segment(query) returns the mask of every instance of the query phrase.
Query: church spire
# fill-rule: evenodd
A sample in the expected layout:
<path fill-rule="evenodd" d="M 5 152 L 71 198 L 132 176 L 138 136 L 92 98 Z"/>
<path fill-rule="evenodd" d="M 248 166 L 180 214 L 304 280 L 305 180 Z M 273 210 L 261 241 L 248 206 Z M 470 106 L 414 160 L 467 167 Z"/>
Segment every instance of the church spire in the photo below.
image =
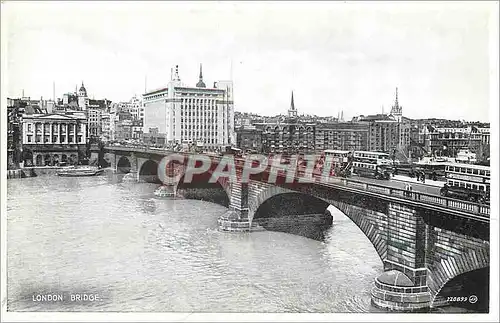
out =
<path fill-rule="evenodd" d="M 398 87 L 396 87 L 395 97 L 395 101 L 394 104 L 391 109 L 391 115 L 399 122 L 401 121 L 402 117 L 402 108 L 403 107 L 399 106 L 398 97 Z"/>
<path fill-rule="evenodd" d="M 290 107 L 288 111 L 288 114 L 289 118 L 297 118 L 297 111 L 294 104 L 294 100 L 293 91 L 292 92 L 291 99 L 291 103 Z"/>
<path fill-rule="evenodd" d="M 396 91 L 395 102 L 395 106 L 398 107 L 399 106 L 398 101 L 398 87 L 396 87 Z"/>
<path fill-rule="evenodd" d="M 200 62 L 200 67 L 199 80 L 196 86 L 197 87 L 201 88 L 205 88 L 206 86 L 204 82 L 203 82 L 202 65 Z"/>

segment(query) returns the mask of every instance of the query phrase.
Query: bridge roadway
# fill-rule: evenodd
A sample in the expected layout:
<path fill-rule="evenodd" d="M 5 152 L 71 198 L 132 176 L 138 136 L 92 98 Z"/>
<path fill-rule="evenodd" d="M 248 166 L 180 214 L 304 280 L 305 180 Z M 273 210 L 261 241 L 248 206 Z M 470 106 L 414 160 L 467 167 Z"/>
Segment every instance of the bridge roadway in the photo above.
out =
<path fill-rule="evenodd" d="M 355 176 L 350 179 L 360 182 L 370 184 L 378 184 L 378 185 L 404 190 L 406 183 L 401 181 L 392 180 L 381 180 L 377 179 Z M 146 148 L 139 146 L 114 146 L 110 147 L 105 147 L 109 149 L 120 150 L 134 150 L 149 153 L 156 154 L 160 154 L 173 153 L 173 152 L 158 148 Z M 432 195 L 440 195 L 439 188 L 434 186 L 423 184 L 416 183 L 412 185 L 412 190 L 416 192 L 429 194 Z M 186 154 L 187 153 L 177 152 L 176 153 Z M 215 155 L 210 157 L 216 157 Z"/>
<path fill-rule="evenodd" d="M 360 194 L 365 194 L 371 192 L 376 193 L 373 197 L 380 197 L 385 195 L 386 199 L 402 198 L 411 203 L 416 205 L 428 207 L 432 209 L 438 208 L 447 213 L 453 213 L 457 216 L 471 219 L 485 223 L 489 223 L 490 215 L 490 209 L 489 205 L 484 205 L 472 202 L 443 197 L 439 195 L 439 188 L 428 185 L 416 183 L 412 184 L 412 191 L 409 197 L 404 190 L 405 183 L 400 181 L 390 180 L 382 180 L 360 177 L 352 177 L 347 179 L 338 177 L 331 178 L 336 183 L 324 184 L 324 186 L 336 186 L 340 185 L 354 189 Z M 162 149 L 152 148 L 121 146 L 112 146 L 103 148 L 109 150 L 160 155 L 166 155 L 176 153 L 183 155 L 194 155 L 194 153 L 180 152 L 174 152 Z M 297 169 L 296 175 L 300 177 L 304 177 L 303 167 Z M 243 165 L 243 159 L 236 159 L 236 163 L 238 168 Z M 207 155 L 210 157 L 220 159 L 219 155 Z M 319 176 L 314 176 L 319 182 Z M 265 171 L 261 175 L 269 172 Z M 253 174 L 251 178 L 255 177 Z"/>

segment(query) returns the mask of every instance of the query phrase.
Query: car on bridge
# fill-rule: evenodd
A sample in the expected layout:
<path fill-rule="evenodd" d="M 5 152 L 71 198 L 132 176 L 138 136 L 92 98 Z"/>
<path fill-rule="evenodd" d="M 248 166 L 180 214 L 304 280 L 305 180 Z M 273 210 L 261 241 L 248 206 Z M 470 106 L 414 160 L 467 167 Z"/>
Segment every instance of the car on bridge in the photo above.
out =
<path fill-rule="evenodd" d="M 383 180 L 390 180 L 390 175 L 392 171 L 391 171 L 390 167 L 383 165 L 366 165 L 360 166 L 358 162 L 354 162 L 354 166 L 353 168 L 355 173 L 360 176 L 362 177 L 373 178 Z"/>

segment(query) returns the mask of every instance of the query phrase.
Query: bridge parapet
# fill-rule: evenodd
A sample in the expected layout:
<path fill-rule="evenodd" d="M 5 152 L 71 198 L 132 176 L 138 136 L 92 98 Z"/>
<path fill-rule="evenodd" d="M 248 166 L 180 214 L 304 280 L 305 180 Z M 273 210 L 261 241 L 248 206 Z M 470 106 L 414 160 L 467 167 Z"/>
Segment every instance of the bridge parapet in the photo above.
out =
<path fill-rule="evenodd" d="M 374 183 L 366 183 L 361 180 L 330 177 L 327 183 L 316 182 L 312 184 L 330 186 L 335 185 L 342 185 L 346 187 L 350 187 L 369 192 L 377 193 L 409 200 L 428 203 L 432 208 L 435 205 L 443 206 L 449 209 L 466 212 L 472 214 L 476 214 L 489 223 L 490 206 L 473 202 L 465 201 L 424 193 L 413 191 L 408 192 L 408 191 L 401 189 Z"/>
<path fill-rule="evenodd" d="M 473 202 L 465 201 L 423 193 L 413 191 L 409 193 L 401 189 L 391 187 L 380 184 L 367 183 L 360 180 L 350 178 L 328 177 L 328 183 L 321 183 L 319 174 L 315 174 L 316 181 L 313 185 L 323 185 L 330 186 L 330 184 L 342 184 L 347 187 L 351 187 L 361 189 L 370 192 L 374 192 L 390 196 L 401 197 L 406 199 L 430 204 L 443 206 L 450 209 L 464 211 L 468 213 L 480 215 L 483 218 L 489 220 L 490 209 L 489 205 L 480 204 Z M 176 152 L 164 149 L 136 146 L 105 146 L 104 150 L 119 156 L 131 156 L 131 153 L 160 156 L 164 156 L 175 153 L 187 156 L 195 154 L 191 153 Z M 209 156 L 215 163 L 222 158 L 219 156 Z M 299 170 L 296 175 L 304 175 L 304 171 Z M 242 167 L 242 163 L 238 163 L 239 167 Z M 265 171 L 269 174 L 269 168 Z M 282 174 L 278 177 L 283 177 Z"/>

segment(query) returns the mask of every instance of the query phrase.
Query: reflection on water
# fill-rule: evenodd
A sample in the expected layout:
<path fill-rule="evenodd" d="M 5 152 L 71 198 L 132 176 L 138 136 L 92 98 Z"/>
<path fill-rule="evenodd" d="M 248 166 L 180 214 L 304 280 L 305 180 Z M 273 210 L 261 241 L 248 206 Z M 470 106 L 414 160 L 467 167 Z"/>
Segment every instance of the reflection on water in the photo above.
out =
<path fill-rule="evenodd" d="M 382 264 L 372 245 L 354 224 L 341 214 L 336 214 L 334 223 L 326 232 L 324 242 L 286 233 L 266 231 L 241 234 L 222 233 L 217 230 L 217 217 L 226 210 L 223 206 L 202 201 L 177 199 L 159 199 L 152 194 L 158 185 L 145 183 L 123 183 L 120 176 L 109 174 L 103 176 L 82 178 L 42 177 L 8 181 L 8 246 L 8 309 L 12 311 L 139 311 L 194 312 L 364 312 L 372 310 L 369 291 L 375 277 L 382 272 Z M 49 303 L 33 302 L 33 294 L 62 293 L 65 298 L 74 293 L 99 294 L 99 302 L 73 302 L 69 301 Z"/>

